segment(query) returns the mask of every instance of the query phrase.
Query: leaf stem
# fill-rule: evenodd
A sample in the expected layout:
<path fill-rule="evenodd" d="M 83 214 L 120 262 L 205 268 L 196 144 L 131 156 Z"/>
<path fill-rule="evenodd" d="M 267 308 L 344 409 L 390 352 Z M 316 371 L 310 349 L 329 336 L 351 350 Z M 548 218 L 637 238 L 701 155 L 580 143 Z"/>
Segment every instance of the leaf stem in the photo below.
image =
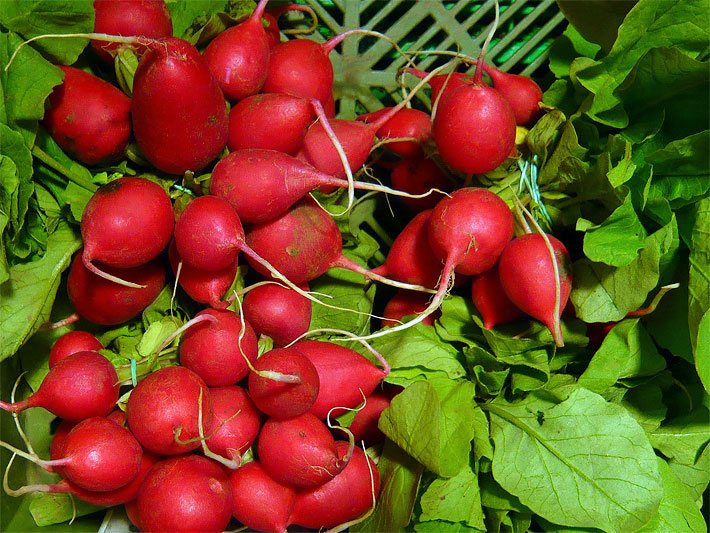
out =
<path fill-rule="evenodd" d="M 32 154 L 49 167 L 61 174 L 77 185 L 93 193 L 98 189 L 98 186 L 72 171 L 44 151 L 36 145 L 34 145 L 31 150 Z"/>

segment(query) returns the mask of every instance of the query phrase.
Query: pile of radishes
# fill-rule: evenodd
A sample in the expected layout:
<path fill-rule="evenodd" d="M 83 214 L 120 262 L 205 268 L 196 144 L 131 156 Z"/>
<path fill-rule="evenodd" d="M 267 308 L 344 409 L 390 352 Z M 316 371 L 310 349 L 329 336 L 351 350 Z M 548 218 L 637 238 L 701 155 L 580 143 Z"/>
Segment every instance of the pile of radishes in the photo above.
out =
<path fill-rule="evenodd" d="M 50 371 L 39 389 L 26 400 L 0 406 L 12 412 L 41 406 L 62 419 L 48 460 L 14 451 L 63 476 L 59 483 L 14 491 L 68 492 L 85 501 L 107 506 L 124 505 L 133 523 L 144 531 L 223 531 L 233 518 L 250 529 L 281 532 L 291 525 L 328 529 L 357 519 L 373 508 L 380 488 L 377 467 L 359 445 L 379 445 L 378 417 L 393 395 L 382 384 L 389 370 L 385 357 L 372 350 L 379 367 L 358 352 L 330 341 L 301 339 L 310 329 L 312 305 L 331 305 L 307 287 L 332 267 L 351 269 L 374 281 L 399 287 L 397 295 L 385 306 L 383 328 L 354 338 L 362 341 L 432 321 L 456 279 L 458 290 L 466 283 L 488 329 L 526 314 L 546 324 L 558 346 L 563 342 L 559 321 L 572 285 L 567 250 L 554 236 L 529 229 L 522 213 L 517 224 L 510 206 L 488 189 L 469 186 L 471 175 L 490 172 L 516 156 L 516 126 L 527 126 L 540 115 L 541 90 L 530 79 L 501 72 L 479 60 L 473 76 L 439 69 L 426 74 L 410 66 L 402 73 L 424 78 L 400 105 L 350 120 L 334 119 L 333 70 L 328 53 L 357 29 L 320 44 L 305 37 L 279 43 L 277 21 L 261 0 L 251 17 L 219 34 L 202 51 L 172 35 L 170 16 L 162 0 L 117 2 L 95 0 L 96 22 L 92 45 L 103 60 L 112 61 L 118 46 L 130 46 L 140 58 L 129 96 L 108 82 L 71 66 L 61 66 L 66 78 L 51 96 L 43 125 L 67 154 L 89 166 L 105 166 L 120 160 L 132 137 L 152 170 L 175 176 L 211 172 L 206 192 L 179 206 L 160 184 L 142 177 L 120 177 L 99 188 L 87 205 L 80 225 L 84 246 L 71 263 L 66 286 L 78 317 L 101 326 L 119 325 L 139 315 L 170 282 L 203 308 L 164 343 L 177 342 L 180 365 L 160 368 L 142 378 L 131 391 L 124 412 L 116 409 L 121 389 L 115 368 L 98 351 L 104 348 L 94 335 L 76 330 L 60 338 L 49 357 Z M 392 243 L 385 263 L 369 269 L 344 256 L 341 234 L 334 219 L 309 193 L 331 194 L 338 189 L 348 189 L 343 208 L 350 209 L 357 189 L 401 195 L 411 220 Z M 372 156 L 374 142 L 384 145 L 380 168 L 391 169 L 391 188 L 359 178 Z M 409 107 L 414 91 L 429 85 L 435 112 Z M 239 291 L 231 291 L 242 255 L 256 284 Z M 359 408 L 349 429 L 338 428 L 329 417 Z M 259 355 L 259 336 L 269 336 L 275 347 Z"/>

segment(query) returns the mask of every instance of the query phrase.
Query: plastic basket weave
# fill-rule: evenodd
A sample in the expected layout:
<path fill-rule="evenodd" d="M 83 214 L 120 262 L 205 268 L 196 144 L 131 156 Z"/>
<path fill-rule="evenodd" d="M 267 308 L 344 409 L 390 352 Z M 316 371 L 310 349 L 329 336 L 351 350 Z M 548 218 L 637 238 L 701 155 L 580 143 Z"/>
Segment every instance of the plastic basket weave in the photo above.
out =
<path fill-rule="evenodd" d="M 350 29 L 359 28 L 374 30 L 385 34 L 396 42 L 403 50 L 444 50 L 457 51 L 472 57 L 477 56 L 494 19 L 494 0 L 471 1 L 411 0 L 300 0 L 313 8 L 320 20 L 318 32 L 308 38 L 321 41 Z M 395 74 L 407 62 L 385 41 L 367 36 L 351 36 L 331 53 L 335 74 L 335 94 L 340 117 L 352 117 L 358 113 L 375 110 L 399 99 Z M 486 55 L 487 60 L 503 70 L 534 76 L 544 67 L 550 44 L 564 29 L 565 20 L 554 0 L 500 0 L 500 19 L 498 28 Z M 423 70 L 434 68 L 449 59 L 430 55 L 417 57 L 417 66 Z"/>

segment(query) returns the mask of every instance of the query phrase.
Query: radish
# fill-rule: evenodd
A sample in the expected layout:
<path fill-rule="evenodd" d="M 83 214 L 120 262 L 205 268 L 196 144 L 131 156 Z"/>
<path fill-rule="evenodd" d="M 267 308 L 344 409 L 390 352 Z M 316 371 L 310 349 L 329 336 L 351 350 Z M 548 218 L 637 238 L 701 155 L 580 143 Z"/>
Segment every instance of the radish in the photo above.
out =
<path fill-rule="evenodd" d="M 434 253 L 429 243 L 428 234 L 428 228 L 432 210 L 430 209 L 417 214 L 399 233 L 393 242 L 383 264 L 372 271 L 380 275 L 404 282 L 429 287 L 436 287 L 441 274 L 442 263 Z"/>
<path fill-rule="evenodd" d="M 137 501 L 139 519 L 142 532 L 221 532 L 225 530 L 232 515 L 232 493 L 228 478 L 219 464 L 204 457 L 193 455 L 184 455 L 157 462 L 148 473 L 138 494 Z"/>
<path fill-rule="evenodd" d="M 389 373 L 389 367 L 385 366 L 384 370 L 377 367 L 367 359 L 355 351 L 331 342 L 310 340 L 300 340 L 290 347 L 304 354 L 311 362 L 317 371 L 320 383 L 317 397 L 309 412 L 321 419 L 325 419 L 331 409 L 336 407 L 353 408 L 362 402 L 363 396 L 372 393 L 375 389 Z"/>
<path fill-rule="evenodd" d="M 338 453 L 334 440 L 327 426 L 315 416 L 308 412 L 296 417 L 284 419 L 268 419 L 262 427 L 258 441 L 258 456 L 264 470 L 277 482 L 301 489 L 318 486 L 330 480 L 343 470 L 350 458 L 349 454 L 344 457 Z"/>
<path fill-rule="evenodd" d="M 377 138 L 390 140 L 399 139 L 409 139 L 393 142 L 389 142 L 385 145 L 388 150 L 404 158 L 420 157 L 424 155 L 422 147 L 431 138 L 431 118 L 429 114 L 421 110 L 404 107 L 398 111 L 381 125 L 376 132 Z M 379 119 L 388 113 L 393 108 L 384 108 L 374 112 L 358 116 L 356 120 L 368 123 L 379 123 Z"/>
<path fill-rule="evenodd" d="M 452 72 L 450 73 L 437 75 L 430 78 L 428 82 L 431 88 L 431 102 L 435 105 L 442 100 L 442 95 L 448 95 L 453 90 L 457 88 L 471 83 L 474 77 L 469 74 L 458 72 Z M 405 67 L 402 71 L 413 75 L 421 79 L 425 79 L 430 74 L 415 68 Z"/>
<path fill-rule="evenodd" d="M 542 110 L 539 106 L 542 100 L 543 92 L 537 83 L 530 78 L 501 71 L 492 66 L 484 64 L 483 69 L 492 79 L 494 88 L 503 95 L 510 105 L 516 120 L 516 124 L 520 126 L 527 126 L 541 116 Z"/>
<path fill-rule="evenodd" d="M 229 116 L 229 135 L 227 145 L 230 151 L 252 148 L 275 150 L 294 156 L 301 147 L 308 126 L 314 118 L 313 108 L 308 100 L 286 94 L 272 93 L 263 93 L 245 98 L 232 107 Z"/>
<path fill-rule="evenodd" d="M 48 365 L 50 369 L 54 367 L 61 360 L 74 353 L 81 351 L 98 351 L 104 348 L 101 342 L 92 334 L 86 331 L 74 330 L 68 332 L 63 335 L 53 344 L 49 354 Z"/>
<path fill-rule="evenodd" d="M 42 407 L 60 418 L 75 422 L 93 417 L 109 415 L 119 398 L 119 381 L 115 368 L 105 357 L 94 351 L 82 351 L 73 354 L 58 362 L 48 373 L 37 390 L 26 399 L 12 404 L 0 401 L 0 408 L 11 413 L 16 413 L 28 408 Z"/>
<path fill-rule="evenodd" d="M 208 305 L 213 308 L 222 309 L 229 306 L 229 302 L 222 300 L 236 277 L 238 266 L 236 262 L 222 271 L 215 272 L 203 271 L 191 267 L 183 263 L 177 251 L 174 239 L 169 246 L 168 253 L 170 264 L 177 281 L 190 298 L 196 302 Z"/>
<path fill-rule="evenodd" d="M 154 301 L 165 285 L 165 266 L 157 260 L 152 261 L 138 267 L 127 269 L 118 269 L 107 267 L 100 267 L 110 276 L 118 276 L 139 288 L 127 287 L 110 281 L 87 270 L 82 259 L 82 254 L 78 253 L 71 262 L 67 283 L 68 296 L 78 315 L 95 324 L 106 325 L 114 325 L 123 323 L 137 316 Z"/>
<path fill-rule="evenodd" d="M 275 419 L 281 419 L 295 417 L 307 412 L 314 404 L 318 395 L 320 382 L 317 369 L 309 359 L 297 350 L 288 348 L 276 348 L 265 353 L 255 362 L 254 367 L 259 373 L 251 372 L 248 379 L 249 394 L 256 405 L 261 411 Z M 270 379 L 266 373 L 275 372 L 285 375 L 294 376 L 298 380 L 280 381 Z"/>
<path fill-rule="evenodd" d="M 420 195 L 432 189 L 448 192 L 454 189 L 454 184 L 451 179 L 432 159 L 425 157 L 403 159 L 394 164 L 391 174 L 391 182 L 393 188 L 415 195 Z M 400 201 L 413 211 L 418 212 L 435 207 L 441 197 L 436 194 L 420 198 L 400 197 Z"/>
<path fill-rule="evenodd" d="M 375 506 L 376 499 L 380 491 L 380 477 L 376 465 L 361 448 L 355 448 L 353 455 L 346 467 L 332 479 L 323 485 L 297 492 L 293 514 L 291 518 L 293 524 L 315 529 L 328 528 L 347 523 L 360 517 Z M 342 456 L 348 453 L 348 443 L 341 441 L 335 443 L 338 454 Z"/>
<path fill-rule="evenodd" d="M 81 231 L 84 244 L 82 256 L 85 267 L 94 274 L 130 287 L 138 288 L 139 286 L 103 271 L 94 265 L 92 261 L 98 261 L 108 266 L 125 269 L 141 266 L 156 258 L 167 246 L 172 236 L 174 226 L 172 204 L 168 195 L 158 184 L 145 178 L 135 177 L 123 177 L 112 181 L 97 190 L 86 205 L 81 222 Z"/>
<path fill-rule="evenodd" d="M 92 491 L 81 488 L 71 481 L 65 478 L 54 484 L 48 485 L 29 485 L 13 490 L 9 490 L 8 494 L 16 497 L 28 493 L 40 492 L 55 493 L 67 493 L 93 505 L 108 507 L 124 504 L 135 500 L 141 485 L 151 467 L 158 461 L 158 456 L 147 452 L 142 452 L 138 473 L 133 480 L 118 489 L 107 491 Z"/>
<path fill-rule="evenodd" d="M 526 234 L 516 238 L 508 244 L 500 257 L 499 270 L 500 282 L 505 292 L 512 302 L 524 312 L 543 323 L 550 331 L 557 346 L 564 346 L 560 322 L 560 316 L 568 300 L 572 283 L 571 257 L 564 245 L 555 236 L 539 234 Z"/>
<path fill-rule="evenodd" d="M 239 315 L 230 310 L 206 309 L 194 315 L 193 321 L 207 315 L 213 320 L 190 325 L 181 341 L 179 350 L 180 364 L 194 372 L 210 387 L 220 387 L 234 384 L 247 376 L 249 369 L 246 359 L 253 363 L 257 359 L 258 347 L 257 337 L 248 322 L 242 320 Z"/>
<path fill-rule="evenodd" d="M 170 37 L 150 43 L 148 52 L 143 55 L 135 74 L 133 85 L 132 123 L 136 141 L 146 159 L 158 169 L 168 173 L 180 175 L 187 171 L 198 172 L 218 157 L 226 145 L 228 132 L 228 121 L 227 106 L 218 84 L 197 49 L 188 42 L 177 38 Z"/>
<path fill-rule="evenodd" d="M 268 68 L 270 49 L 269 40 L 261 20 L 268 0 L 260 0 L 251 16 L 244 21 L 223 31 L 213 39 L 204 51 L 204 59 L 224 94 L 229 100 L 236 101 L 255 94 L 260 91 L 265 82 Z"/>
<path fill-rule="evenodd" d="M 524 314 L 508 297 L 502 287 L 497 266 L 496 266 L 477 276 L 472 280 L 471 289 L 472 300 L 475 306 L 481 314 L 483 318 L 485 328 L 490 330 L 497 325 L 512 322 L 524 316 Z"/>
<path fill-rule="evenodd" d="M 163 368 L 148 375 L 131 391 L 126 410 L 129 429 L 144 448 L 159 455 L 175 455 L 189 452 L 200 446 L 200 433 L 199 422 L 201 417 L 205 428 L 211 427 L 213 416 L 213 409 L 207 386 L 199 376 L 185 367 L 176 366 Z"/>
<path fill-rule="evenodd" d="M 209 432 L 209 437 L 206 442 L 211 451 L 228 459 L 241 459 L 242 455 L 250 448 L 256 439 L 261 425 L 261 415 L 245 390 L 237 386 L 210 388 L 214 414 L 213 425 Z"/>
<path fill-rule="evenodd" d="M 269 336 L 277 346 L 285 346 L 308 331 L 311 322 L 312 310 L 312 302 L 291 289 L 276 283 L 268 282 L 264 284 L 256 286 L 248 291 L 243 302 L 243 313 L 245 318 L 252 326 L 257 334 Z M 308 285 L 302 285 L 303 290 L 308 290 Z"/>
<path fill-rule="evenodd" d="M 94 0 L 94 32 L 111 35 L 134 36 L 142 36 L 155 39 L 171 36 L 173 31 L 170 13 L 164 0 L 122 0 L 118 3 L 114 0 Z M 108 63 L 113 63 L 113 57 L 120 45 L 116 43 L 109 43 L 102 41 L 92 40 L 90 44 L 99 57 Z M 145 47 L 136 46 L 136 51 L 140 54 L 145 53 Z"/>
<path fill-rule="evenodd" d="M 319 277 L 329 269 L 335 267 L 347 269 L 358 273 L 369 279 L 397 287 L 417 290 L 423 287 L 389 279 L 375 272 L 369 270 L 342 255 L 342 237 L 334 220 L 311 197 L 305 197 L 283 215 L 271 221 L 254 225 L 246 232 L 246 243 L 259 256 L 265 259 L 288 279 L 297 284 L 303 283 Z M 246 257 L 249 264 L 262 275 L 270 275 L 261 265 L 250 257 Z"/>
<path fill-rule="evenodd" d="M 309 164 L 290 155 L 272 150 L 258 149 L 246 149 L 233 151 L 217 163 L 211 175 L 210 194 L 218 196 L 228 201 L 236 211 L 242 223 L 256 223 L 269 221 L 285 213 L 288 209 L 314 189 L 323 185 L 344 188 L 348 187 L 347 181 L 318 171 Z M 400 196 L 408 194 L 379 185 L 365 182 L 355 181 L 353 186 L 358 189 L 384 192 Z"/>
<path fill-rule="evenodd" d="M 66 153 L 87 165 L 105 165 L 118 161 L 123 155 L 131 134 L 131 100 L 118 89 L 106 81 L 74 67 L 59 66 L 64 74 L 63 83 L 55 88 L 48 98 L 49 105 L 41 122 L 49 134 Z"/>
<path fill-rule="evenodd" d="M 366 445 L 370 446 L 380 444 L 384 442 L 385 437 L 378 427 L 378 423 L 381 413 L 390 405 L 392 394 L 382 391 L 376 390 L 366 398 L 365 404 L 362 408 L 358 409 L 349 427 L 350 431 L 352 432 L 356 442 L 364 441 Z"/>
<path fill-rule="evenodd" d="M 235 518 L 250 530 L 274 532 L 284 532 L 290 523 L 290 517 L 293 510 L 296 496 L 294 489 L 273 479 L 257 461 L 252 461 L 233 472 L 230 477 L 233 499 L 233 514 Z"/>
<path fill-rule="evenodd" d="M 382 327 L 389 327 L 397 325 L 403 317 L 420 313 L 426 310 L 428 306 L 430 297 L 429 295 L 413 291 L 399 290 L 394 296 L 390 298 L 385 306 L 383 313 Z M 440 316 L 440 312 L 438 311 L 424 318 L 421 322 L 426 325 L 434 325 L 434 321 Z"/>

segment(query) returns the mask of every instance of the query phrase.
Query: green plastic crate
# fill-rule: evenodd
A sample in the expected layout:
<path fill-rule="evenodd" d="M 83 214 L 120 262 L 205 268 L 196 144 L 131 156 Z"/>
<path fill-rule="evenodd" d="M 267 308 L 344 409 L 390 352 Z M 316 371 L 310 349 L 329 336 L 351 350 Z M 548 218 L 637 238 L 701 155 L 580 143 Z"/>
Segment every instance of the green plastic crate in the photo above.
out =
<path fill-rule="evenodd" d="M 473 58 L 477 56 L 494 20 L 494 0 L 473 1 L 407 0 L 300 0 L 312 8 L 319 18 L 318 31 L 306 37 L 322 42 L 333 36 L 354 28 L 364 28 L 386 34 L 405 50 L 443 50 L 458 51 Z M 335 74 L 335 93 L 339 116 L 350 117 L 388 105 L 400 99 L 395 78 L 396 71 L 407 63 L 387 42 L 373 37 L 356 35 L 349 37 L 331 53 Z M 565 19 L 554 0 L 500 0 L 500 22 L 485 58 L 503 70 L 535 77 L 546 75 L 546 60 L 550 45 L 566 26 Z M 428 70 L 444 63 L 448 58 L 431 55 L 416 58 L 417 67 Z M 289 17 L 294 24 L 303 19 L 302 13 L 291 13 Z M 426 93 L 422 95 L 423 104 L 428 104 Z"/>

